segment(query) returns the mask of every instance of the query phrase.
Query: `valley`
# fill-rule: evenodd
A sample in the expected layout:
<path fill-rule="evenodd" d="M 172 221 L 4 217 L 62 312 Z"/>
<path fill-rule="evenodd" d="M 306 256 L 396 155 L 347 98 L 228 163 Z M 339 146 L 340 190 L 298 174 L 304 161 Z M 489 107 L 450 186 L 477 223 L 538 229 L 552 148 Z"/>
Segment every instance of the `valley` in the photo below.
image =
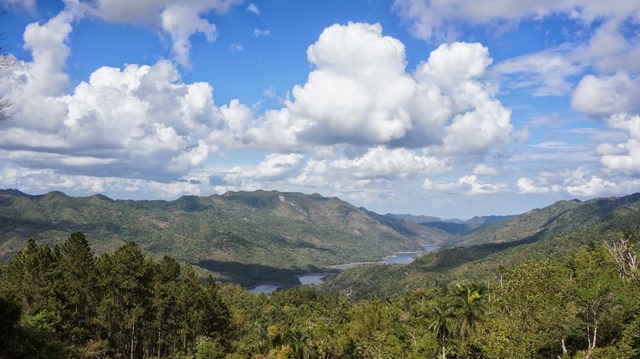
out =
<path fill-rule="evenodd" d="M 184 197 L 174 201 L 119 201 L 100 196 L 74 198 L 58 192 L 36 197 L 8 189 L 0 192 L 0 243 L 4 264 L 0 265 L 0 309 L 9 314 L 0 323 L 0 353 L 10 353 L 9 357 L 82 357 L 129 356 L 140 358 L 178 354 L 191 358 L 237 359 L 242 358 L 406 358 L 440 357 L 449 358 L 555 357 L 582 358 L 639 357 L 640 280 L 637 263 L 640 227 L 640 195 L 565 201 L 514 216 L 489 216 L 448 222 L 431 217 L 380 215 L 333 198 L 293 193 L 256 191 L 205 197 Z M 88 234 L 77 231 L 64 234 L 77 226 Z"/>

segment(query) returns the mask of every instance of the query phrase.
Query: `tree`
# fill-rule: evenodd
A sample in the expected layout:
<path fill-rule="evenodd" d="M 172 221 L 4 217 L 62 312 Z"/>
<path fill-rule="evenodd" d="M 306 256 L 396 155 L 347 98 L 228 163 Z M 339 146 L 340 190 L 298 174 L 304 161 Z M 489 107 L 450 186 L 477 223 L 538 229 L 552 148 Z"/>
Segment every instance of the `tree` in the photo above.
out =
<path fill-rule="evenodd" d="M 179 263 L 174 259 L 165 255 L 159 262 L 154 265 L 153 292 L 152 307 L 153 311 L 152 328 L 152 336 L 155 343 L 155 353 L 157 357 L 162 357 L 172 353 L 177 348 L 180 341 L 177 334 L 179 317 L 178 303 L 179 281 L 181 270 Z"/>
<path fill-rule="evenodd" d="M 120 357 L 138 358 L 142 356 L 142 346 L 140 345 L 145 325 L 149 320 L 151 295 L 151 282 L 152 276 L 151 267 L 138 245 L 134 242 L 130 241 L 116 250 L 112 255 L 102 255 L 98 262 L 102 298 L 98 310 L 97 320 L 111 346 Z"/>
<path fill-rule="evenodd" d="M 446 346 L 453 337 L 454 335 L 454 323 L 455 315 L 449 306 L 442 304 L 434 305 L 431 309 L 430 324 L 429 322 L 428 330 L 434 334 L 439 345 L 442 349 L 442 358 L 446 359 Z"/>
<path fill-rule="evenodd" d="M 89 339 L 92 326 L 91 320 L 94 316 L 97 303 L 97 267 L 94 255 L 83 233 L 74 231 L 62 246 L 62 253 L 59 264 L 60 271 L 62 279 L 61 284 L 65 307 L 63 313 L 65 331 L 70 338 L 72 343 L 77 344 L 83 343 Z"/>
<path fill-rule="evenodd" d="M 392 329 L 393 321 L 391 317 L 389 308 L 381 300 L 375 299 L 359 303 L 354 306 L 352 320 L 349 324 L 351 334 L 362 347 L 364 356 L 368 358 L 382 358 L 384 353 L 388 337 Z"/>
<path fill-rule="evenodd" d="M 604 243 L 604 246 L 615 260 L 620 277 L 626 280 L 637 281 L 640 276 L 638 256 L 635 250 L 634 245 L 637 240 L 634 233 L 626 233 L 620 235 L 610 243 Z"/>
<path fill-rule="evenodd" d="M 11 298 L 21 306 L 23 314 L 27 316 L 39 314 L 45 315 L 51 320 L 50 324 L 57 323 L 58 319 L 56 314 L 59 310 L 60 304 L 60 277 L 58 268 L 59 252 L 48 247 L 37 245 L 34 239 L 30 238 L 24 247 L 7 266 L 3 281 L 2 290 L 7 298 Z"/>
<path fill-rule="evenodd" d="M 470 284 L 462 285 L 458 284 L 450 297 L 451 299 L 450 305 L 455 316 L 456 316 L 459 328 L 459 332 L 460 338 L 464 341 L 470 334 L 474 332 L 477 326 L 481 322 L 485 312 L 486 301 L 481 288 L 476 284 Z"/>

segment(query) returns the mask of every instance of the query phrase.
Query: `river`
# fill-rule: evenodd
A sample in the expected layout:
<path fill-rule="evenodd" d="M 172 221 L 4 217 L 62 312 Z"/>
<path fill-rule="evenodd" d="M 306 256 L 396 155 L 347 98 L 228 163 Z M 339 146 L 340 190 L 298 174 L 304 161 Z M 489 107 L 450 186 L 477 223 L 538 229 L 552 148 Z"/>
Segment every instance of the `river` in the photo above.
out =
<path fill-rule="evenodd" d="M 439 248 L 438 244 L 421 245 L 423 251 L 409 252 L 397 252 L 385 257 L 381 261 L 375 262 L 355 262 L 331 266 L 332 269 L 345 270 L 350 269 L 365 264 L 380 264 L 393 265 L 398 264 L 403 265 L 410 264 L 419 255 L 433 251 Z M 301 285 L 315 285 L 322 284 L 327 274 L 308 274 L 306 275 L 298 276 Z M 253 293 L 262 293 L 267 294 L 284 287 L 285 286 L 274 284 L 268 284 L 264 283 L 249 290 Z"/>

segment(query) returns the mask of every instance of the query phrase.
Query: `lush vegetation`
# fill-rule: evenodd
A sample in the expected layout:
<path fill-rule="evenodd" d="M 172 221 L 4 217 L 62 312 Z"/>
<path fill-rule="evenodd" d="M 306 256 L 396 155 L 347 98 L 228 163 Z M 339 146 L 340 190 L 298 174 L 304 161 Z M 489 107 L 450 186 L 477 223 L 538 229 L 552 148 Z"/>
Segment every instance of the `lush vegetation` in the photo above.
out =
<path fill-rule="evenodd" d="M 241 282 L 249 286 L 257 280 L 244 274 L 261 267 L 260 273 L 272 273 L 275 281 L 286 283 L 295 282 L 297 273 L 315 271 L 324 265 L 376 260 L 395 251 L 414 250 L 420 245 L 441 241 L 449 237 L 444 232 L 421 226 L 416 223 L 390 219 L 353 206 L 336 198 L 273 191 L 235 192 L 207 197 L 185 196 L 173 201 L 147 201 L 113 200 L 101 195 L 82 198 L 72 197 L 59 192 L 38 196 L 32 196 L 13 190 L 0 190 L 0 263 L 8 261 L 23 247 L 26 238 L 33 237 L 50 245 L 59 244 L 71 232 L 79 230 L 85 233 L 96 253 L 109 253 L 131 239 L 157 259 L 169 255 L 184 263 L 189 263 L 208 271 L 219 280 Z"/>
<path fill-rule="evenodd" d="M 586 201 L 567 201 L 468 231 L 457 239 L 465 246 L 444 248 L 422 256 L 408 266 L 365 265 L 335 275 L 320 287 L 295 287 L 268 295 L 252 294 L 238 285 L 203 278 L 193 268 L 209 267 L 213 272 L 240 273 L 260 279 L 294 276 L 300 268 L 269 266 L 249 261 L 202 259 L 197 266 L 181 264 L 181 260 L 144 249 L 163 244 L 165 239 L 147 239 L 140 244 L 118 236 L 118 247 L 95 254 L 82 231 L 57 239 L 47 237 L 24 241 L 0 270 L 0 358 L 482 358 L 640 358 L 640 275 L 637 249 L 640 226 L 640 195 Z M 351 207 L 341 207 L 341 202 L 309 196 L 299 197 L 268 192 L 228 194 L 226 199 L 186 197 L 174 202 L 154 202 L 150 207 L 165 206 L 167 212 L 128 212 L 132 217 L 119 226 L 133 230 L 127 223 L 153 213 L 156 221 L 162 218 L 174 228 L 206 228 L 179 223 L 200 221 L 197 213 L 216 211 L 240 214 L 257 221 L 255 228 L 242 228 L 244 235 L 222 226 L 217 230 L 238 235 L 230 243 L 250 242 L 246 234 L 277 223 L 281 226 L 264 235 L 266 243 L 286 225 L 304 227 L 303 222 L 291 221 L 291 209 L 304 217 L 319 218 L 341 212 L 344 228 L 333 222 L 320 230 L 339 227 L 367 233 L 367 224 L 405 237 L 417 232 L 403 222 Z M 88 218 L 120 209 L 110 200 L 95 195 L 87 200 L 106 204 L 102 207 L 80 205 L 88 199 L 78 199 L 75 208 L 66 202 L 77 200 L 56 193 L 40 197 L 42 212 L 26 211 L 15 224 L 5 215 L 6 233 L 41 223 L 44 228 L 51 228 L 51 223 L 76 224 L 75 216 L 108 232 L 115 221 L 91 222 Z M 17 195 L 20 207 L 0 195 L 6 213 L 38 203 L 32 198 Z M 319 200 L 332 203 L 343 209 L 336 212 L 320 210 L 313 203 Z M 285 240 L 272 244 L 295 257 Z M 128 202 L 127 206 L 146 206 L 145 202 Z M 43 215 L 57 208 L 62 214 Z M 238 284 L 243 278 L 227 277 Z M 350 221 L 353 215 L 366 221 Z"/>
<path fill-rule="evenodd" d="M 355 300 L 348 295 L 325 294 L 313 288 L 299 287 L 277 292 L 270 296 L 252 294 L 238 286 L 199 279 L 191 268 L 169 257 L 155 261 L 144 255 L 136 243 L 128 242 L 110 254 L 94 256 L 83 234 L 75 231 L 59 248 L 40 245 L 32 240 L 2 269 L 0 280 L 0 357 L 15 358 L 423 358 L 640 358 L 640 278 L 636 251 L 637 235 L 630 233 L 620 234 L 610 242 L 582 246 L 553 259 L 528 260 L 479 280 L 449 280 L 435 272 L 417 288 L 385 297 Z M 367 268 L 374 271 L 385 266 Z"/>

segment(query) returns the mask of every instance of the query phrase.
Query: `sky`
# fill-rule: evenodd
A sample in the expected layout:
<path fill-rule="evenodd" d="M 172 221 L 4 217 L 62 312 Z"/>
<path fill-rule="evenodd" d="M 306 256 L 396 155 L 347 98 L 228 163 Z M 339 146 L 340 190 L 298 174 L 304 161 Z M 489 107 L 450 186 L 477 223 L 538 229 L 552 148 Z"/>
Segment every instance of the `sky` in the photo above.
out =
<path fill-rule="evenodd" d="M 0 122 L 0 188 L 15 188 L 34 195 L 56 190 L 78 197 L 101 193 L 115 199 L 175 199 L 183 195 L 206 196 L 230 191 L 275 190 L 334 196 L 379 213 L 405 213 L 464 219 L 477 215 L 518 214 L 562 200 L 626 195 L 640 191 L 640 0 L 559 0 L 351 0 L 253 0 L 87 0 L 0 0 L 3 59 L 13 64 L 0 68 L 0 97 L 11 104 L 6 110 L 11 119 Z"/>

